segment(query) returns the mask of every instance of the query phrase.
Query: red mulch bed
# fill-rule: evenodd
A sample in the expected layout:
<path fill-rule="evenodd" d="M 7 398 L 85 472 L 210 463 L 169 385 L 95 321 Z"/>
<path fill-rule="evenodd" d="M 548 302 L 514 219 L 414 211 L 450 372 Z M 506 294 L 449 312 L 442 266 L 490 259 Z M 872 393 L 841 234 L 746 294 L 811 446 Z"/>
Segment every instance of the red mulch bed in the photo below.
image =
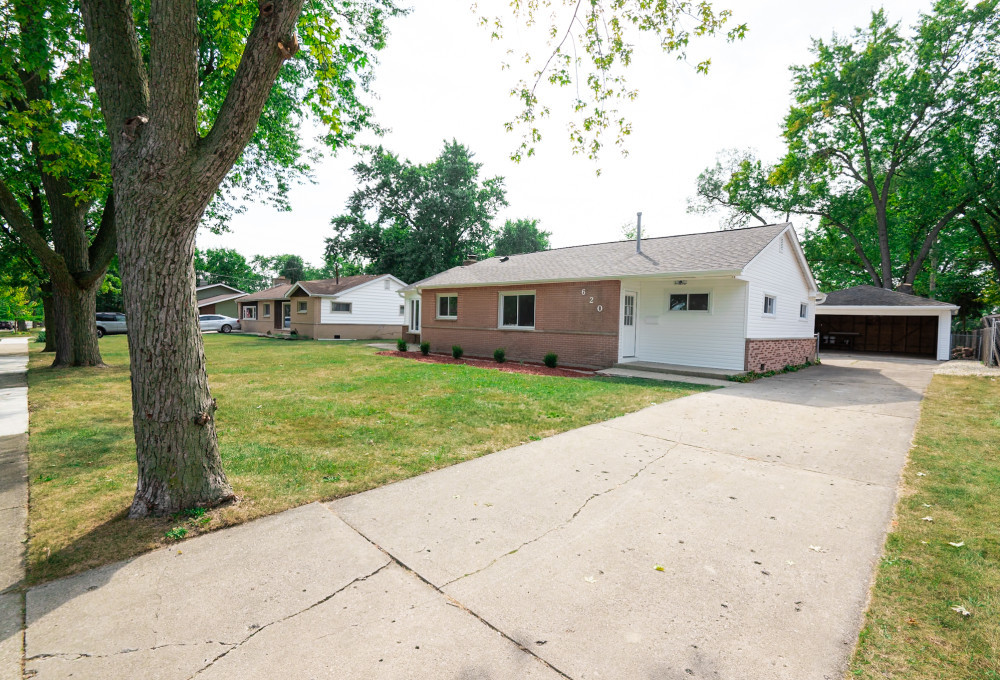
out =
<path fill-rule="evenodd" d="M 533 364 L 526 364 L 510 361 L 501 364 L 491 360 L 466 358 L 456 359 L 451 356 L 442 354 L 430 354 L 425 356 L 418 352 L 380 351 L 376 353 L 381 356 L 393 356 L 428 363 L 467 365 L 475 367 L 491 369 L 511 373 L 518 373 L 532 375 L 568 377 L 590 377 L 594 375 L 595 371 L 584 369 L 550 368 L 543 365 Z"/>

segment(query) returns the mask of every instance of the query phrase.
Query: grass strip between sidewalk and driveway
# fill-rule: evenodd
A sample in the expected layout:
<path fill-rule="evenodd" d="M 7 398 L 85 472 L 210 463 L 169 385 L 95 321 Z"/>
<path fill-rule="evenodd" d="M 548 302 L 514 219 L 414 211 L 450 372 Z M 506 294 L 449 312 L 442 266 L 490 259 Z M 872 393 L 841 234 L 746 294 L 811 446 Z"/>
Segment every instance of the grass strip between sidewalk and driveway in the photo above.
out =
<path fill-rule="evenodd" d="M 939 375 L 934 378 L 925 397 L 913 447 L 905 473 L 895 522 L 888 536 L 857 647 L 847 678 L 904 678 L 908 680 L 1000 680 L 1000 458 L 1000 380 L 988 377 L 965 377 Z"/>
<path fill-rule="evenodd" d="M 172 518 L 131 521 L 124 517 L 135 489 L 136 475 L 126 337 L 109 335 L 100 341 L 107 368 L 50 369 L 51 356 L 32 348 L 28 380 L 30 413 L 28 582 L 33 584 L 132 556 L 172 541 L 314 501 L 338 498 L 533 440 L 617 416 L 709 388 L 690 384 L 608 378 L 575 378 L 526 375 L 462 366 L 438 365 L 376 355 L 365 343 L 289 342 L 252 336 L 205 335 L 209 382 L 220 407 L 216 415 L 223 463 L 240 503 L 207 512 L 194 511 Z"/>

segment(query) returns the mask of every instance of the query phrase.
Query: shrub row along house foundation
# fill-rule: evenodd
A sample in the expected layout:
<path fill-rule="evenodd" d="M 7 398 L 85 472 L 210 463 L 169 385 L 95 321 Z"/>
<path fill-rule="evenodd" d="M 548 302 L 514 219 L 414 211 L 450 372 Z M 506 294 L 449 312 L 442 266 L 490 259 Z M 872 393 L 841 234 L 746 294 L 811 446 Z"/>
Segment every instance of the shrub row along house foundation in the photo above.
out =
<path fill-rule="evenodd" d="M 490 357 L 496 348 L 505 348 L 508 359 L 538 362 L 550 351 L 558 354 L 561 365 L 603 368 L 619 363 L 650 362 L 730 370 L 770 370 L 815 359 L 814 317 L 817 300 L 821 297 L 791 224 L 781 224 L 724 231 L 581 246 L 472 261 L 401 289 L 406 303 L 403 333 L 409 340 L 429 342 L 433 352 L 447 352 L 457 344 L 470 356 Z"/>
<path fill-rule="evenodd" d="M 300 282 L 293 284 L 282 278 L 275 279 L 273 287 L 239 299 L 239 316 L 244 332 L 275 335 L 295 334 L 301 337 L 332 340 L 341 339 L 397 338 L 404 317 L 403 302 L 398 293 L 406 284 L 392 275 L 362 275 Z"/>

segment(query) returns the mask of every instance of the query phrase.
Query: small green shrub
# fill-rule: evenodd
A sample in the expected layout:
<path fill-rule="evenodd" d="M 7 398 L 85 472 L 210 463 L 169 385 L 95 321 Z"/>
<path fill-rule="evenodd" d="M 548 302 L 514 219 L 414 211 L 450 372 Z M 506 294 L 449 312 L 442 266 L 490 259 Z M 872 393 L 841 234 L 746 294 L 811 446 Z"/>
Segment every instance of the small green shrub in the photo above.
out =
<path fill-rule="evenodd" d="M 430 343 L 426 341 L 420 343 L 420 352 L 426 357 L 429 353 L 430 347 Z"/>
<path fill-rule="evenodd" d="M 464 353 L 464 351 L 461 346 L 455 344 L 452 348 L 452 352 L 453 358 L 457 359 L 461 358 Z"/>
<path fill-rule="evenodd" d="M 43 330 L 38 332 L 34 342 L 39 343 L 46 343 L 46 331 Z"/>
<path fill-rule="evenodd" d="M 179 540 L 183 538 L 187 535 L 188 531 L 186 528 L 179 526 L 171 529 L 164 534 L 167 539 L 175 540 Z"/>
<path fill-rule="evenodd" d="M 558 354 L 550 352 L 544 356 L 543 361 L 544 365 L 550 368 L 554 368 L 557 366 Z"/>
<path fill-rule="evenodd" d="M 504 347 L 495 349 L 493 354 L 494 360 L 498 363 L 504 363 L 506 360 Z"/>
<path fill-rule="evenodd" d="M 298 334 L 298 333 L 297 329 L 293 329 L 290 331 L 290 335 L 293 336 L 297 336 Z"/>
<path fill-rule="evenodd" d="M 406 352 L 408 347 L 407 343 L 405 339 L 400 338 L 396 342 L 397 350 L 401 352 Z"/>

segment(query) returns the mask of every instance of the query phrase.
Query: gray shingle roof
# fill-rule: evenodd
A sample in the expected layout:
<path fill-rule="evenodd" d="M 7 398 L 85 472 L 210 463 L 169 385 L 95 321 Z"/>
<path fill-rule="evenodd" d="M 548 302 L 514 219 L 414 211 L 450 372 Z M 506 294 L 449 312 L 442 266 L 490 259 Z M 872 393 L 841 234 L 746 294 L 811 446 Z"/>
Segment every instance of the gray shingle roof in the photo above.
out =
<path fill-rule="evenodd" d="M 848 306 L 883 306 L 906 307 L 955 307 L 951 303 L 866 285 L 862 285 L 828 293 L 826 299 L 819 307 Z"/>
<path fill-rule="evenodd" d="M 263 300 L 276 300 L 285 299 L 289 290 L 290 290 L 293 284 L 281 284 L 249 295 L 240 299 L 240 302 L 249 302 Z"/>
<path fill-rule="evenodd" d="M 376 279 L 381 275 L 354 275 L 334 279 L 303 281 L 298 282 L 298 285 L 310 295 L 315 296 L 323 296 L 334 295 L 338 293 Z"/>
<path fill-rule="evenodd" d="M 404 289 L 474 285 L 505 284 L 554 280 L 580 280 L 628 276 L 679 274 L 718 271 L 740 271 L 769 243 L 788 226 L 788 223 L 714 232 L 642 239 L 642 254 L 637 254 L 634 240 L 562 248 L 506 257 L 493 257 L 468 266 L 455 267 L 411 285 Z"/>

